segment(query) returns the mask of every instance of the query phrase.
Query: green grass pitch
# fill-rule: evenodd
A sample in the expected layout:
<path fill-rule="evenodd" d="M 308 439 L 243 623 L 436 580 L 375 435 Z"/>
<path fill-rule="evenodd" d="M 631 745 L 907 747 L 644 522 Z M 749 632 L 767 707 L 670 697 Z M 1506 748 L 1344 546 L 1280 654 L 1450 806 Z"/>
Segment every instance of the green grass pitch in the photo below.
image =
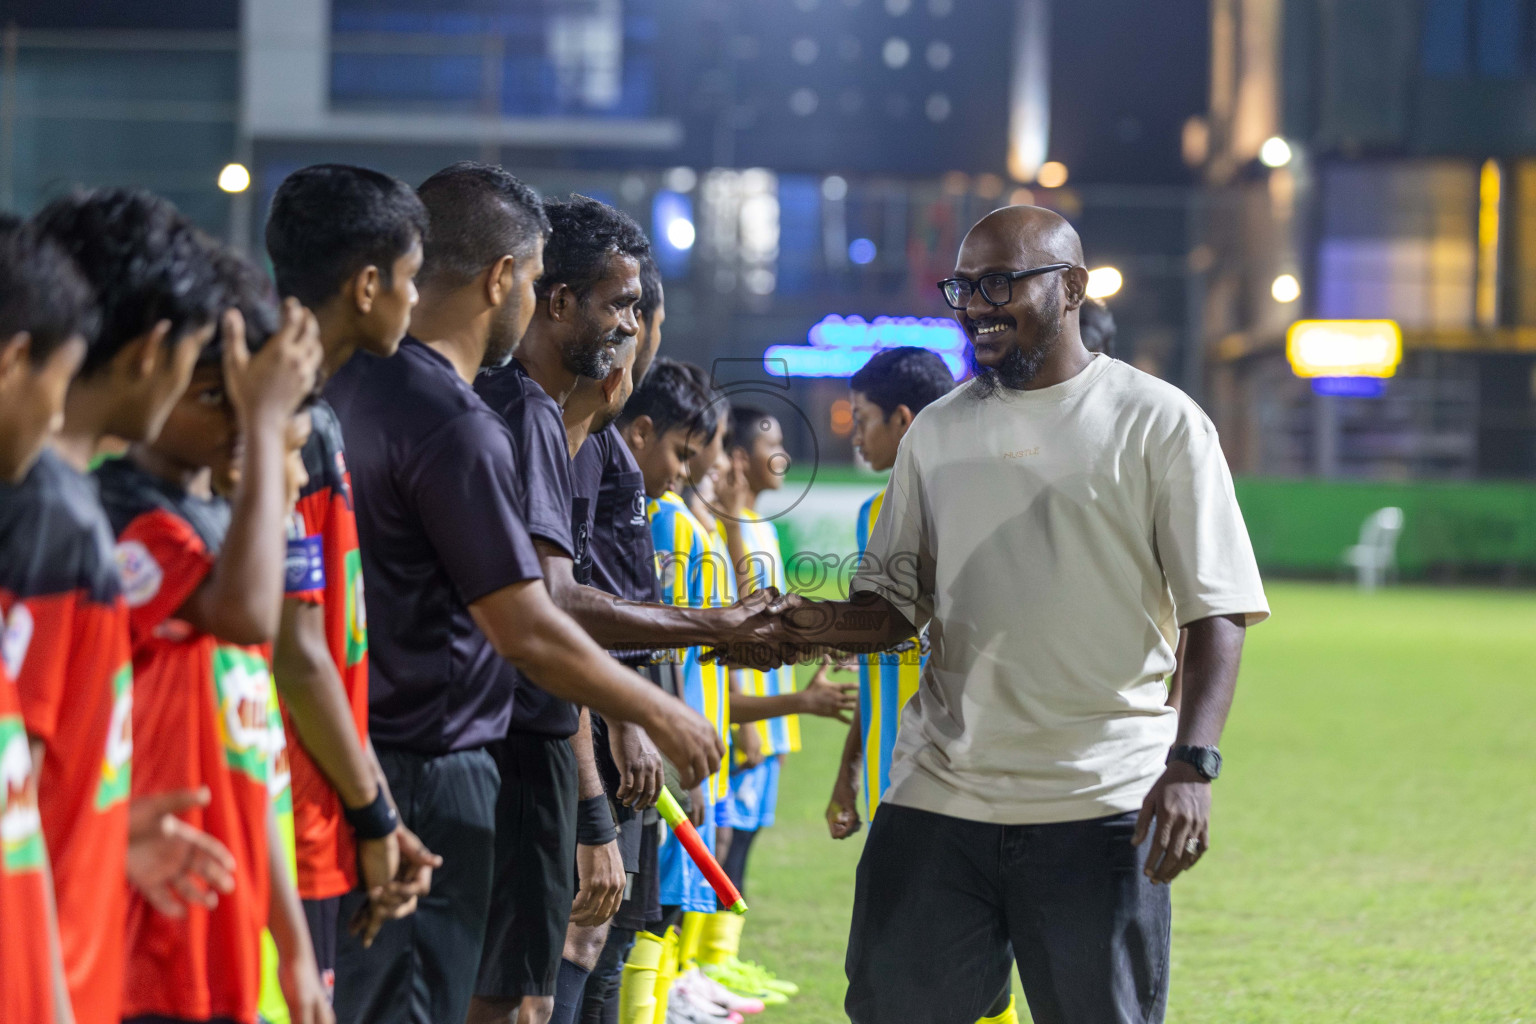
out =
<path fill-rule="evenodd" d="M 1402 588 L 1367 596 L 1341 586 L 1276 583 L 1269 590 L 1275 617 L 1249 632 L 1237 699 L 1222 745 L 1228 766 L 1215 788 L 1212 849 L 1197 869 L 1174 885 L 1173 975 L 1168 1021 L 1178 1024 L 1286 1024 L 1342 1021 L 1375 1024 L 1536 1024 L 1536 595 L 1531 592 Z M 758 1018 L 776 1024 L 823 1024 L 842 1019 L 843 968 L 852 880 L 862 837 L 836 844 L 826 836 L 822 815 L 845 728 L 833 721 L 805 722 L 805 751 L 788 759 L 777 825 L 758 842 L 749 879 L 750 912 L 742 952 L 802 984 L 801 997 Z"/>

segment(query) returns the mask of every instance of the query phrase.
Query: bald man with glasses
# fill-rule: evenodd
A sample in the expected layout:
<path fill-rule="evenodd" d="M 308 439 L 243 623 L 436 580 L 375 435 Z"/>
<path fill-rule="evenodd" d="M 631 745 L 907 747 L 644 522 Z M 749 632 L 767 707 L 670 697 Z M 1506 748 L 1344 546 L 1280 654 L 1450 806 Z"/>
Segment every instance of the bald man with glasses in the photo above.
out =
<path fill-rule="evenodd" d="M 941 291 L 972 344 L 973 379 L 925 408 L 906 433 L 849 602 L 784 601 L 786 631 L 795 642 L 859 651 L 887 648 L 927 627 L 932 652 L 901 721 L 889 782 L 861 858 L 848 955 L 846 1009 L 854 1024 L 974 1022 L 1006 981 L 1011 945 L 1035 1024 L 1144 1024 L 1163 1021 L 1168 988 L 1171 906 L 1167 884 L 1198 861 L 1209 843 L 1210 785 L 1221 769 L 1217 746 L 1233 695 L 1245 629 L 1269 615 L 1266 598 L 1215 429 L 1197 405 L 1176 388 L 1084 346 L 1078 324 L 1087 281 L 1080 241 L 1066 220 L 1042 208 L 1010 206 L 973 226 Z M 1182 711 L 1166 704 L 1179 628 L 1188 627 Z"/>

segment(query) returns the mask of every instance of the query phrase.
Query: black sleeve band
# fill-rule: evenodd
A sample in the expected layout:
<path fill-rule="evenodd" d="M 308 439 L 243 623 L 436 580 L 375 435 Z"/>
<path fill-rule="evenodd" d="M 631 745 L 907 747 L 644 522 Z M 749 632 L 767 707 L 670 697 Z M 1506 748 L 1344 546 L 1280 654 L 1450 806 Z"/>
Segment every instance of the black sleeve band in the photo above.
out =
<path fill-rule="evenodd" d="M 374 840 L 383 838 L 395 831 L 399 822 L 397 812 L 388 799 L 383 787 L 380 786 L 375 800 L 365 807 L 353 809 L 344 807 L 344 817 L 353 831 L 356 838 L 360 840 Z"/>
<path fill-rule="evenodd" d="M 614 841 L 618 836 L 608 799 L 605 794 L 579 800 L 577 808 L 576 831 L 577 844 L 587 846 L 601 846 Z"/>

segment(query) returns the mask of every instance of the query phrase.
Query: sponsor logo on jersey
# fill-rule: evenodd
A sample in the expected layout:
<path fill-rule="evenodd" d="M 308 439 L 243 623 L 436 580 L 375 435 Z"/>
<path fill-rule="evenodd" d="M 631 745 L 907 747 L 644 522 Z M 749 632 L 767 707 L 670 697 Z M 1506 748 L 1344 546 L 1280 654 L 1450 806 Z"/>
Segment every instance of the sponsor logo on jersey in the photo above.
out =
<path fill-rule="evenodd" d="M 40 870 L 44 859 L 38 807 L 28 784 L 32 768 L 27 737 L 19 715 L 0 718 L 0 840 L 0 870 L 11 874 Z"/>
<path fill-rule="evenodd" d="M 238 648 L 219 646 L 213 653 L 213 669 L 220 739 L 228 766 L 256 781 L 266 784 L 272 749 L 272 725 L 269 707 L 271 687 L 270 675 L 265 661 L 259 656 Z"/>
<path fill-rule="evenodd" d="M 349 667 L 360 662 L 368 650 L 367 635 L 366 606 L 364 598 L 364 584 L 359 551 L 353 550 L 346 553 L 344 561 L 346 577 L 346 663 Z"/>
<path fill-rule="evenodd" d="M 287 541 L 284 585 L 286 593 L 301 593 L 324 589 L 325 584 L 322 539 L 319 535 L 292 537 Z"/>
<path fill-rule="evenodd" d="M 153 599 L 160 589 L 163 579 L 163 570 L 142 542 L 130 539 L 118 543 L 115 548 L 115 558 L 122 584 L 126 602 L 131 609 L 141 607 Z"/>
<path fill-rule="evenodd" d="M 133 745 L 132 724 L 133 710 L 131 665 L 124 664 L 112 679 L 113 702 L 100 779 L 95 801 L 97 810 L 104 810 L 116 803 L 127 800 L 130 792 Z"/>

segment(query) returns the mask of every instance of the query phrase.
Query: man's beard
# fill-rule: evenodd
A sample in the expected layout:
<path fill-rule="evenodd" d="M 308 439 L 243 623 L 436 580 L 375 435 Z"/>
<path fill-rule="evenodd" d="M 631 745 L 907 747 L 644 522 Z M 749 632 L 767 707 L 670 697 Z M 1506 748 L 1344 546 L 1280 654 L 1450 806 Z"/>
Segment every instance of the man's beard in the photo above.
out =
<path fill-rule="evenodd" d="M 608 376 L 614 364 L 616 352 L 623 339 L 618 331 L 614 330 L 595 341 L 572 341 L 562 348 L 562 364 L 567 371 L 592 380 L 603 380 Z"/>
<path fill-rule="evenodd" d="M 486 370 L 500 369 L 510 362 L 521 340 L 521 335 L 515 332 L 515 326 L 522 321 L 520 302 L 514 298 L 509 298 L 503 305 L 492 322 L 486 348 L 481 363 L 481 369 Z"/>
<path fill-rule="evenodd" d="M 1003 391 L 1025 391 L 1039 374 L 1041 368 L 1060 342 L 1062 319 L 1054 302 L 1047 308 L 1034 309 L 1038 343 L 1026 349 L 1016 346 L 1008 351 L 999 365 L 995 367 L 982 366 L 977 360 L 974 345 L 970 349 L 968 357 L 973 376 L 969 386 L 976 397 L 984 400 L 993 398 Z"/>

